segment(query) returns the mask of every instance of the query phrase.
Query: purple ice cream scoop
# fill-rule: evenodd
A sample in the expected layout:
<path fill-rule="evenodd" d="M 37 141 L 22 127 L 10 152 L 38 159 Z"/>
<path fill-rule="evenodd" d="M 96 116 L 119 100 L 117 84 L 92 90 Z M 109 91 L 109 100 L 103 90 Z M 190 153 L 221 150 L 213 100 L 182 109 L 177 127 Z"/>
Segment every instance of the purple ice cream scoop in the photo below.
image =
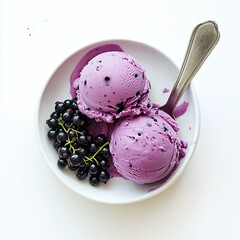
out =
<path fill-rule="evenodd" d="M 78 98 L 78 106 L 81 112 L 91 118 L 93 118 L 97 121 L 104 121 L 109 123 L 114 122 L 114 120 L 125 116 L 132 117 L 136 115 L 144 114 L 148 113 L 151 106 L 150 100 L 148 99 L 148 95 L 150 87 L 150 83 L 146 76 L 145 72 L 137 62 L 135 58 L 124 52 L 118 51 L 107 51 L 99 54 L 91 59 L 81 70 L 79 78 L 76 79 L 73 84 Z"/>
<path fill-rule="evenodd" d="M 152 183 L 163 179 L 170 174 L 179 163 L 180 159 L 185 156 L 185 152 L 187 147 L 187 144 L 179 139 L 177 133 L 179 129 L 177 123 L 168 115 L 164 112 L 158 109 L 153 107 L 149 115 L 143 115 L 135 117 L 131 119 L 121 119 L 116 125 L 111 135 L 110 148 L 114 164 L 118 172 L 125 178 L 139 184 Z"/>
<path fill-rule="evenodd" d="M 85 65 L 87 65 L 90 60 L 96 56 L 102 53 L 112 51 L 118 51 L 123 52 L 123 50 L 119 45 L 115 44 L 103 44 L 93 48 L 92 48 L 88 51 L 85 54 L 79 61 L 76 65 L 74 69 L 71 74 L 70 79 L 70 92 L 72 96 L 72 98 L 75 98 L 76 96 L 76 89 L 78 89 L 78 79 L 77 81 L 75 80 L 79 78 L 81 72 Z"/>

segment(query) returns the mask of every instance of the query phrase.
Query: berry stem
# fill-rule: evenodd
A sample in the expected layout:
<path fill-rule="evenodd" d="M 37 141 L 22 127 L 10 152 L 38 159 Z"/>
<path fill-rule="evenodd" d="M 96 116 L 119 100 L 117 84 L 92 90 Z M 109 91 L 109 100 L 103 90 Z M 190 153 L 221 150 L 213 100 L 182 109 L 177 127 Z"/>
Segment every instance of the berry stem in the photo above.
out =
<path fill-rule="evenodd" d="M 95 158 L 95 157 L 103 148 L 109 144 L 109 141 L 108 141 L 102 145 L 95 154 L 90 157 L 91 158 L 86 157 L 86 159 L 90 161 L 95 160 L 95 161 L 98 165 L 98 162 Z"/>
<path fill-rule="evenodd" d="M 58 119 L 58 123 L 63 129 L 67 134 L 69 130 L 66 130 L 66 129 L 63 124 L 62 116 L 61 115 Z"/>
<path fill-rule="evenodd" d="M 67 129 L 64 127 L 62 117 L 62 113 L 58 119 L 57 118 L 58 123 L 63 129 L 66 134 L 67 132 L 67 136 L 68 134 L 68 133 L 70 130 L 75 132 L 77 135 L 78 137 L 78 134 L 83 135 L 83 133 L 77 130 L 70 127 Z M 70 152 L 72 153 L 76 153 L 74 152 L 78 150 L 76 149 L 72 146 L 72 143 L 75 141 L 70 141 L 69 136 L 68 136 L 68 140 L 65 142 L 68 142 L 64 145 L 67 146 L 65 145 L 70 145 Z"/>
<path fill-rule="evenodd" d="M 69 129 L 73 131 L 77 134 L 83 135 L 83 133 L 75 129 L 71 128 Z"/>

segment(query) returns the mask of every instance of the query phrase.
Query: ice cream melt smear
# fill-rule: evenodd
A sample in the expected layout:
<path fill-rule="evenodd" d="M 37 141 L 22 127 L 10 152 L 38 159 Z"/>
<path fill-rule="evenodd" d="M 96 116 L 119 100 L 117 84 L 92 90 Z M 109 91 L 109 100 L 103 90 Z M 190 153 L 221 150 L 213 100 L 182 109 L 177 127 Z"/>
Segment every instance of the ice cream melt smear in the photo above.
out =
<path fill-rule="evenodd" d="M 77 106 L 80 112 L 91 120 L 90 131 L 94 136 L 105 135 L 107 139 L 103 144 L 106 149 L 108 142 L 111 155 L 110 170 L 110 176 L 120 176 L 139 184 L 153 183 L 164 179 L 171 174 L 185 155 L 188 144 L 178 137 L 179 128 L 175 120 L 159 109 L 159 104 L 151 102 L 148 95 L 151 90 L 150 80 L 147 78 L 147 74 L 134 57 L 123 51 L 121 47 L 115 44 L 107 44 L 89 50 L 80 60 L 72 72 L 70 79 L 70 90 L 72 97 L 76 99 Z M 84 155 L 85 163 L 91 158 L 99 164 L 101 156 L 102 146 L 95 148 L 98 156 L 93 152 L 90 158 L 88 154 Z M 188 103 L 184 102 L 176 111 L 178 116 L 187 111 Z M 94 178 L 101 178 L 99 171 L 96 171 Z M 73 154 L 77 154 L 77 150 L 84 147 L 73 149 Z M 78 140 L 74 140 L 77 146 Z M 70 128 L 74 132 L 74 127 Z"/>

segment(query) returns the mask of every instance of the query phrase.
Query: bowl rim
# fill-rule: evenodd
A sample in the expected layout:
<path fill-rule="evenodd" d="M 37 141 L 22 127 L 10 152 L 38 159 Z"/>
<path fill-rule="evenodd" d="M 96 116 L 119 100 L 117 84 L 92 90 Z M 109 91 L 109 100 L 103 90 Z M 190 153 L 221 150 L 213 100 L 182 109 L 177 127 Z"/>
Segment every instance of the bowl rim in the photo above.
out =
<path fill-rule="evenodd" d="M 160 53 L 169 61 L 179 70 L 179 68 L 171 58 L 170 58 L 161 50 L 147 43 L 136 40 L 116 38 L 117 39 L 109 39 L 97 41 L 88 44 L 81 47 L 70 54 L 61 61 L 56 64 L 57 65 L 46 80 L 39 92 L 37 99 L 35 110 L 35 133 L 37 144 L 39 148 L 41 155 L 47 165 L 51 170 L 57 177 L 66 187 L 71 189 L 72 191 L 85 198 L 99 203 L 114 205 L 122 205 L 140 202 L 151 198 L 163 192 L 176 182 L 176 180 L 183 174 L 184 170 L 192 158 L 199 138 L 200 130 L 200 121 L 201 123 L 200 109 L 198 97 L 193 83 L 191 82 L 189 86 L 190 90 L 192 94 L 192 102 L 194 106 L 195 123 L 194 128 L 193 141 L 190 148 L 188 148 L 187 156 L 184 157 L 184 161 L 175 173 L 171 177 L 167 182 L 157 189 L 146 194 L 142 196 L 135 197 L 130 200 L 112 201 L 104 200 L 97 199 L 81 193 L 74 188 L 71 184 L 67 184 L 62 173 L 57 168 L 53 169 L 53 168 L 47 160 L 47 154 L 45 150 L 41 141 L 40 124 L 39 125 L 40 110 L 42 98 L 50 80 L 54 75 L 55 73 L 64 62 L 72 57 L 79 52 L 92 47 L 103 44 L 124 42 L 133 43 L 137 44 L 144 45 L 151 48 L 156 51 Z"/>

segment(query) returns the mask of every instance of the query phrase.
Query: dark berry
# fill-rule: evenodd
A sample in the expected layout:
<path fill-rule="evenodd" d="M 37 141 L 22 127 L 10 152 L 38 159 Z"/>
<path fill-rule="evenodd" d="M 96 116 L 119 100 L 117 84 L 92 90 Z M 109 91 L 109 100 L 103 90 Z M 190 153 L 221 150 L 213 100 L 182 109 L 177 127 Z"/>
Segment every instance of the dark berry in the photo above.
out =
<path fill-rule="evenodd" d="M 84 147 L 88 145 L 88 140 L 86 136 L 82 135 L 78 138 L 78 140 L 79 144 Z"/>
<path fill-rule="evenodd" d="M 74 111 L 78 110 L 78 106 L 76 102 L 72 102 L 71 107 L 73 110 Z"/>
<path fill-rule="evenodd" d="M 87 169 L 87 166 L 84 160 L 81 160 L 79 164 L 79 169 L 83 169 L 81 170 L 86 169 Z"/>
<path fill-rule="evenodd" d="M 88 151 L 86 149 L 82 148 L 81 148 L 78 153 L 82 158 L 83 158 L 88 155 Z"/>
<path fill-rule="evenodd" d="M 56 128 L 58 125 L 58 120 L 55 118 L 51 118 L 46 121 L 46 122 L 49 128 Z"/>
<path fill-rule="evenodd" d="M 102 134 L 95 137 L 95 142 L 98 146 L 102 146 L 107 140 L 105 135 Z"/>
<path fill-rule="evenodd" d="M 75 150 L 80 148 L 80 146 L 78 142 L 76 141 L 72 143 L 72 146 Z"/>
<path fill-rule="evenodd" d="M 92 176 L 93 175 L 97 175 L 97 174 L 99 171 L 99 169 L 97 165 L 93 163 L 90 165 L 89 172 Z"/>
<path fill-rule="evenodd" d="M 64 101 L 64 103 L 67 109 L 71 107 L 72 103 L 72 100 L 68 99 Z"/>
<path fill-rule="evenodd" d="M 107 158 L 110 156 L 110 152 L 108 147 L 104 147 L 102 150 L 102 155 Z"/>
<path fill-rule="evenodd" d="M 50 118 L 46 121 L 47 125 L 51 128 L 48 132 L 48 139 L 53 140 L 53 144 L 58 153 L 59 157 L 57 164 L 59 168 L 63 168 L 67 167 L 71 171 L 76 171 L 76 176 L 79 180 L 83 180 L 90 175 L 89 181 L 91 185 L 96 186 L 100 184 L 100 182 L 106 183 L 110 177 L 108 170 L 110 163 L 107 158 L 111 155 L 109 149 L 107 142 L 107 138 L 103 133 L 94 138 L 89 133 L 87 128 L 91 124 L 92 120 L 78 110 L 77 98 L 71 99 L 73 100 L 68 99 L 62 102 L 58 101 L 55 104 L 55 111 L 51 112 Z M 119 111 L 120 112 L 124 110 L 124 103 L 120 102 L 117 106 Z M 106 76 L 105 81 L 109 83 L 110 78 Z"/>
<path fill-rule="evenodd" d="M 62 118 L 64 122 L 70 122 L 71 120 L 72 114 L 70 112 L 66 111 L 62 114 Z"/>
<path fill-rule="evenodd" d="M 55 140 L 57 136 L 58 132 L 54 129 L 51 129 L 48 133 L 48 138 L 51 140 Z"/>
<path fill-rule="evenodd" d="M 89 151 L 92 153 L 96 153 L 98 150 L 98 148 L 96 144 L 94 143 L 92 143 L 89 148 Z"/>
<path fill-rule="evenodd" d="M 102 161 L 101 159 L 99 163 L 101 168 L 101 169 L 106 170 L 109 168 L 110 164 L 108 160 L 109 159 L 102 159 Z"/>
<path fill-rule="evenodd" d="M 73 115 L 72 119 L 72 123 L 76 126 L 79 126 L 81 121 L 81 117 L 78 115 Z"/>
<path fill-rule="evenodd" d="M 60 158 L 57 163 L 58 167 L 61 168 L 65 168 L 67 165 L 67 160 L 66 159 L 62 159 Z"/>
<path fill-rule="evenodd" d="M 64 146 L 60 146 L 62 147 L 59 147 L 58 151 L 59 157 L 63 159 L 67 159 L 69 157 L 70 153 L 69 149 L 67 148 L 69 147 Z"/>
<path fill-rule="evenodd" d="M 65 142 L 66 141 L 68 137 L 66 133 L 64 132 L 59 132 L 57 135 L 57 140 L 62 143 L 63 142 Z"/>
<path fill-rule="evenodd" d="M 56 120 L 59 116 L 59 114 L 55 111 L 51 113 L 53 114 L 50 115 L 50 118 L 56 118 Z"/>
<path fill-rule="evenodd" d="M 68 136 L 71 141 L 76 141 L 77 139 L 77 135 L 74 131 L 70 130 L 68 133 Z"/>
<path fill-rule="evenodd" d="M 99 180 L 104 183 L 105 183 L 109 180 L 110 176 L 109 172 L 107 171 L 101 171 L 99 176 Z"/>
<path fill-rule="evenodd" d="M 58 113 L 63 113 L 66 109 L 66 107 L 64 103 L 62 102 L 56 102 L 55 105 L 55 111 Z"/>
<path fill-rule="evenodd" d="M 82 180 L 86 179 L 88 175 L 88 171 L 84 170 L 81 170 L 79 169 L 76 174 L 76 175 L 79 180 Z"/>
<path fill-rule="evenodd" d="M 55 139 L 53 144 L 55 149 L 58 150 L 59 147 L 63 146 L 64 143 L 60 143 L 57 139 Z"/>
<path fill-rule="evenodd" d="M 76 171 L 78 168 L 78 166 L 74 166 L 69 164 L 68 167 L 69 170 L 72 171 Z"/>
<path fill-rule="evenodd" d="M 74 153 L 70 155 L 70 159 L 69 159 L 71 164 L 74 166 L 80 165 L 79 164 L 81 160 L 82 160 L 80 156 L 78 154 Z"/>
<path fill-rule="evenodd" d="M 98 177 L 96 176 L 92 176 L 94 175 L 90 176 L 89 181 L 92 186 L 98 186 L 100 183 L 100 181 Z"/>

